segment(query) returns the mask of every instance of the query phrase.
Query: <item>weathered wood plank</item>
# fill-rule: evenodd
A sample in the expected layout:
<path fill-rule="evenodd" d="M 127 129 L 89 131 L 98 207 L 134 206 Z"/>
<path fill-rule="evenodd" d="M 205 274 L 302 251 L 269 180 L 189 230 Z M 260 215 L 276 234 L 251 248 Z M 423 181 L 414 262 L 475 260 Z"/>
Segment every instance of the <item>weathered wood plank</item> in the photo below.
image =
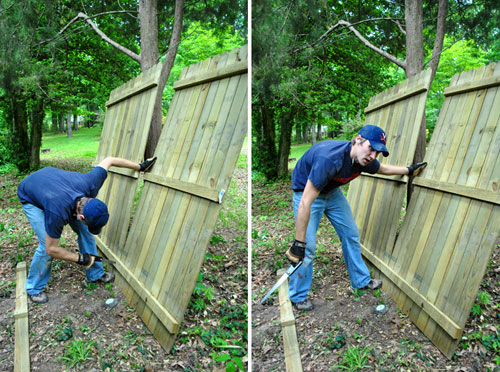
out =
<path fill-rule="evenodd" d="M 14 314 L 15 322 L 15 334 L 14 357 L 14 372 L 30 372 L 29 340 L 28 308 L 27 301 L 27 296 L 25 288 L 26 282 L 26 262 L 19 262 L 16 267 L 16 306 Z"/>
<path fill-rule="evenodd" d="M 102 240 L 98 237 L 96 237 L 96 242 L 98 243 L 99 247 L 110 260 L 116 261 L 114 266 L 120 273 L 125 280 L 133 287 L 135 292 L 139 295 L 144 302 L 148 303 L 148 305 L 156 314 L 162 318 L 168 330 L 173 333 L 177 332 L 179 328 L 179 323 L 158 301 L 135 277 L 131 271 L 127 268 L 113 252 L 110 248 L 106 246 Z"/>
<path fill-rule="evenodd" d="M 219 202 L 219 196 L 222 190 L 218 190 L 204 186 L 199 185 L 182 181 L 178 179 L 172 178 L 163 177 L 158 175 L 152 174 L 145 174 L 144 179 L 147 181 L 171 188 L 216 202 Z"/>
<path fill-rule="evenodd" d="M 215 80 L 219 80 L 241 74 L 246 73 L 248 69 L 248 61 L 247 60 L 235 63 L 223 68 L 219 69 L 199 75 L 194 78 L 182 80 L 177 81 L 173 86 L 174 90 L 178 90 L 188 88 L 194 86 L 211 82 Z"/>
<path fill-rule="evenodd" d="M 492 76 L 478 81 L 470 82 L 470 83 L 446 88 L 444 92 L 444 96 L 449 96 L 466 93 L 471 91 L 475 91 L 481 89 L 485 89 L 498 86 L 500 85 L 500 76 Z"/>
<path fill-rule="evenodd" d="M 288 293 L 288 279 L 278 288 L 280 309 L 280 322 L 282 329 L 285 360 L 286 370 L 290 372 L 300 372 L 303 370 L 301 361 L 294 316 L 291 302 Z M 281 277 L 286 270 L 282 269 L 277 272 L 278 278 Z"/>

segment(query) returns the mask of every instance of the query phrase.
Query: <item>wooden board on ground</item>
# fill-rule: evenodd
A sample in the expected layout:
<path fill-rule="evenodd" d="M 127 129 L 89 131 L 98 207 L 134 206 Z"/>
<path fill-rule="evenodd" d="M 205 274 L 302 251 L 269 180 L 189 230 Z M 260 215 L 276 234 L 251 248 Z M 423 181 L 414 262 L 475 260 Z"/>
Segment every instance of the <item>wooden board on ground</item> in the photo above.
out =
<path fill-rule="evenodd" d="M 184 69 L 179 80 L 174 86 L 175 92 L 156 151 L 158 159 L 150 173 L 145 174 L 142 192 L 130 230 L 123 245 L 117 245 L 122 239 L 105 240 L 98 239 L 99 248 L 110 258 L 117 261 L 116 267 L 118 271 L 117 282 L 130 303 L 136 310 L 150 330 L 167 350 L 171 349 L 190 298 L 220 211 L 223 196 L 229 185 L 247 130 L 247 51 L 247 46 L 243 47 L 190 66 Z"/>
<path fill-rule="evenodd" d="M 398 225 L 406 196 L 407 176 L 386 176 L 364 174 L 350 183 L 348 198 L 355 219 L 359 229 L 363 255 L 369 259 L 375 255 L 379 260 L 371 262 L 376 265 L 380 261 L 388 265 L 392 255 L 392 251 L 398 230 Z M 402 166 L 410 165 L 414 156 L 420 124 L 425 114 L 425 101 L 430 82 L 430 71 L 425 71 L 371 98 L 369 105 L 365 110 L 366 115 L 365 124 L 377 125 L 385 130 L 387 137 L 387 147 L 389 151 L 389 157 L 379 157 L 380 163 Z"/>
<path fill-rule="evenodd" d="M 288 293 L 288 279 L 278 287 L 279 292 L 280 314 L 280 323 L 282 328 L 284 352 L 285 357 L 286 371 L 289 372 L 303 372 L 299 347 L 297 339 L 297 334 L 292 305 Z M 286 269 L 280 269 L 277 274 L 279 278 L 285 273 Z"/>
<path fill-rule="evenodd" d="M 500 175 L 500 64 L 491 64 L 474 70 L 455 75 L 445 93 L 445 100 L 425 157 L 429 165 L 414 181 L 415 189 L 389 264 L 389 274 L 394 285 L 389 286 L 392 297 L 399 306 L 446 356 L 452 356 L 459 342 L 493 249 L 498 244 L 500 213 L 499 193 Z"/>
<path fill-rule="evenodd" d="M 29 340 L 29 334 L 28 311 L 27 296 L 25 288 L 26 282 L 26 262 L 21 262 L 17 264 L 16 271 L 16 306 L 14 315 L 15 319 L 15 338 L 14 361 L 14 372 L 30 372 Z"/>

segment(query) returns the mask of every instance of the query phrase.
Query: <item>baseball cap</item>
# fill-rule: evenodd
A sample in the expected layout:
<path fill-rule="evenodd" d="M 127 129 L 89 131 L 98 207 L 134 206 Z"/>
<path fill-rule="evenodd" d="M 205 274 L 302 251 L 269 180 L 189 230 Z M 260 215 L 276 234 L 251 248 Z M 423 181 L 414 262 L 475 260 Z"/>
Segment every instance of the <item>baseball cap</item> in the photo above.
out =
<path fill-rule="evenodd" d="M 100 233 L 102 228 L 107 222 L 109 218 L 108 210 L 106 204 L 98 199 L 92 198 L 87 201 L 84 207 L 83 212 L 84 217 L 89 230 L 92 234 L 96 235 Z"/>
<path fill-rule="evenodd" d="M 360 129 L 358 134 L 362 137 L 370 141 L 371 147 L 375 150 L 383 153 L 384 157 L 390 156 L 386 146 L 386 135 L 384 131 L 380 127 L 372 125 L 367 125 Z"/>

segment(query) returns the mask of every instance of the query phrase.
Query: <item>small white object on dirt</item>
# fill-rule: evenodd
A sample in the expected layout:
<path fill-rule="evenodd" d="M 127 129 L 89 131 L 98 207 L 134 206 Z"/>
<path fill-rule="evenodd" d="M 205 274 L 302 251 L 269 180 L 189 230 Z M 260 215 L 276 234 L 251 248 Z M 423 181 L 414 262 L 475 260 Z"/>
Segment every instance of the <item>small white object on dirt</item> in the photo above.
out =
<path fill-rule="evenodd" d="M 114 298 L 110 298 L 105 301 L 105 304 L 108 308 L 112 308 L 117 304 L 117 300 Z"/>
<path fill-rule="evenodd" d="M 376 312 L 374 313 L 380 314 L 384 314 L 388 311 L 388 307 L 382 304 L 381 304 L 377 306 L 376 306 L 374 311 Z"/>

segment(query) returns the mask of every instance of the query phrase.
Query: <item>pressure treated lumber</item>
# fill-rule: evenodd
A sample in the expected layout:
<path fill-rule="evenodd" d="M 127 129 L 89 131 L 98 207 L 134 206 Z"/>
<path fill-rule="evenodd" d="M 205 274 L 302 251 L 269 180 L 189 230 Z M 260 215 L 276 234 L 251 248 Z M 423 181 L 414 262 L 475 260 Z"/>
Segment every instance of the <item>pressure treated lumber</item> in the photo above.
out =
<path fill-rule="evenodd" d="M 248 48 L 245 46 L 187 67 L 181 73 L 155 153 L 157 160 L 150 172 L 144 174 L 141 198 L 133 205 L 139 172 L 133 172 L 111 169 L 101 197 L 109 202 L 110 222 L 97 241 L 100 250 L 115 261 L 117 271 L 116 282 L 129 302 L 165 349 L 170 351 L 190 298 L 220 211 L 223 193 L 228 188 L 247 130 Z M 155 82 L 161 69 L 160 63 L 144 76 L 126 84 L 110 96 L 108 111 L 110 125 L 104 127 L 98 159 L 109 155 L 126 147 L 133 160 L 142 156 L 149 129 L 133 125 L 139 117 L 148 128 L 154 103 Z M 138 89 L 140 94 L 132 94 L 133 89 Z M 136 136 L 128 140 L 124 134 Z M 134 206 L 134 218 L 129 217 Z"/>
<path fill-rule="evenodd" d="M 27 300 L 27 296 L 25 288 L 26 282 L 26 262 L 19 262 L 16 267 L 16 306 L 14 315 L 15 319 L 15 339 L 14 362 L 14 372 L 30 372 L 29 340 L 28 308 Z"/>
<path fill-rule="evenodd" d="M 350 183 L 349 190 L 347 197 L 359 230 L 361 242 L 370 252 L 388 264 L 397 234 L 397 229 L 406 195 L 408 176 L 386 176 L 377 174 L 373 175 L 363 174 Z M 390 153 L 389 157 L 380 157 L 379 161 L 385 164 L 401 166 L 408 166 L 412 162 L 416 146 L 420 124 L 425 114 L 425 101 L 430 82 L 430 71 L 424 71 L 414 77 L 386 90 L 371 98 L 368 108 L 365 123 L 377 125 L 385 130 L 387 138 L 387 146 Z"/>
<path fill-rule="evenodd" d="M 297 335 L 292 305 L 288 293 L 288 279 L 278 287 L 279 294 L 280 312 L 280 322 L 282 329 L 284 350 L 286 369 L 289 372 L 302 372 L 302 366 L 299 347 L 297 339 Z M 286 269 L 280 269 L 277 274 L 279 278 L 285 273 Z"/>
<path fill-rule="evenodd" d="M 369 236 L 370 228 L 363 229 L 369 233 L 361 237 L 363 244 L 362 253 L 373 265 L 373 275 L 384 280 L 384 290 L 390 294 L 398 306 L 447 357 L 452 356 L 459 342 L 493 249 L 499 243 L 500 199 L 500 63 L 492 64 L 454 75 L 445 93 L 445 98 L 424 160 L 429 164 L 413 181 L 415 187 L 396 241 L 385 251 L 376 246 L 376 241 Z M 372 222 L 374 216 L 362 209 L 353 208 L 358 224 L 371 226 L 375 224 L 384 229 L 390 219 L 380 215 Z M 389 186 L 395 183 L 391 180 L 382 180 Z M 366 196 L 356 196 L 366 201 Z M 389 201 L 388 215 L 392 206 Z"/>

